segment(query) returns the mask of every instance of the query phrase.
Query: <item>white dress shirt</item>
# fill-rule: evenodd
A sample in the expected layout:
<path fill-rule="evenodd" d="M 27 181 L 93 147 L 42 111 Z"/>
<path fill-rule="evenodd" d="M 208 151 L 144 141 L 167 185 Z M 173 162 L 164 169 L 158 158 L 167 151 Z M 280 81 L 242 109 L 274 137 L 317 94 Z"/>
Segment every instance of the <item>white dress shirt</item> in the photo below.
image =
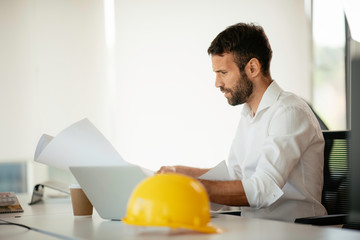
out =
<path fill-rule="evenodd" d="M 296 218 L 309 216 L 326 215 L 326 210 L 321 204 L 321 195 L 323 184 L 323 163 L 324 139 L 318 121 L 309 107 L 302 99 L 291 93 L 284 92 L 274 80 L 267 89 L 262 98 L 255 115 L 247 104 L 244 105 L 240 122 L 227 159 L 227 164 L 231 178 L 241 180 L 250 206 L 241 208 L 242 216 L 274 219 L 293 222 Z"/>

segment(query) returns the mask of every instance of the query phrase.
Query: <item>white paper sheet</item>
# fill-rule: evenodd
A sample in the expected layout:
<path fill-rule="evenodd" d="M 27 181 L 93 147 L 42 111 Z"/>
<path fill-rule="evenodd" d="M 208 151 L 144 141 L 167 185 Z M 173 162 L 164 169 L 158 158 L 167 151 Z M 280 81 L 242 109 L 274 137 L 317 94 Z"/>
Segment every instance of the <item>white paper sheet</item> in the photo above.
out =
<path fill-rule="evenodd" d="M 228 170 L 225 160 L 223 160 L 217 165 L 213 168 L 198 178 L 206 180 L 211 180 L 226 181 L 231 180 Z"/>
<path fill-rule="evenodd" d="M 228 170 L 225 160 L 223 160 L 217 165 L 213 168 L 198 178 L 200 179 L 209 180 L 226 181 L 231 180 Z M 227 206 L 219 204 L 213 203 L 211 203 L 211 210 L 214 211 L 225 210 L 224 208 L 228 207 Z"/>
<path fill-rule="evenodd" d="M 126 165 L 130 164 L 124 160 L 111 144 L 95 126 L 87 119 L 84 119 L 73 124 L 61 132 L 54 138 L 48 135 L 44 134 L 40 139 L 35 152 L 34 160 L 41 163 L 54 167 L 62 169 L 69 170 L 69 166 L 105 166 Z"/>
<path fill-rule="evenodd" d="M 37 146 L 35 153 L 35 157 L 33 158 L 37 159 L 44 148 L 50 143 L 53 138 L 52 136 L 45 134 L 43 134 L 40 139 Z"/>
<path fill-rule="evenodd" d="M 154 175 L 155 173 L 155 172 L 151 170 L 146 168 L 140 167 L 143 172 L 145 175 L 145 176 L 149 177 Z"/>

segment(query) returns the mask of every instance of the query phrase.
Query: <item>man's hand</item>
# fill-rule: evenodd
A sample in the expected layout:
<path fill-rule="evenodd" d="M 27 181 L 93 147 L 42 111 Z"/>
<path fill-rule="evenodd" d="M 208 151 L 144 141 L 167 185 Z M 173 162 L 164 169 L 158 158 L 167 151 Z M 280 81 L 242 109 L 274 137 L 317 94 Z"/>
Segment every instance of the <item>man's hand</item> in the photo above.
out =
<path fill-rule="evenodd" d="M 164 173 L 169 173 L 174 172 L 172 173 L 176 172 L 176 166 L 163 166 L 156 172 L 157 174 Z"/>

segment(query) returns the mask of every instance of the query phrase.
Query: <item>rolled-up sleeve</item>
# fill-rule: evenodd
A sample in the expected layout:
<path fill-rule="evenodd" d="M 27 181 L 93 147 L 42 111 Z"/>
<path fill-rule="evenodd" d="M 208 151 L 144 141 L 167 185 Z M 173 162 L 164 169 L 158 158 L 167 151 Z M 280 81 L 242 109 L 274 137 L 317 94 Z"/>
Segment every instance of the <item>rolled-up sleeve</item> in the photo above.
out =
<path fill-rule="evenodd" d="M 243 180 L 243 185 L 246 196 L 249 203 L 250 207 L 257 208 L 267 207 L 271 205 L 278 199 L 283 195 L 283 191 L 279 187 L 275 181 L 263 171 L 259 171 L 256 175 L 248 179 Z"/>

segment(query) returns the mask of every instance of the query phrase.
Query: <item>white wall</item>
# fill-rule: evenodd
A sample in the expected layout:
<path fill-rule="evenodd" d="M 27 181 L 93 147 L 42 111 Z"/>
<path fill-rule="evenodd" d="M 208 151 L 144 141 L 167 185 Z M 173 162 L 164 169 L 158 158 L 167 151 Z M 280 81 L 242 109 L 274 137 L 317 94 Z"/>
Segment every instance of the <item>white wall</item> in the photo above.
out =
<path fill-rule="evenodd" d="M 30 4 L 18 1 L 0 1 L 0 79 L 1 83 L 0 92 L 0 155 L 0 159 L 11 159 L 24 157 L 28 157 L 33 150 L 31 144 L 35 133 L 34 124 L 36 120 L 33 115 L 35 108 L 35 100 L 33 95 L 35 78 L 33 62 L 34 55 L 32 50 L 31 33 L 31 28 L 29 23 L 30 15 Z"/>
<path fill-rule="evenodd" d="M 1 136 L 0 145 L 1 143 L 0 160 L 6 160 L 32 158 L 37 141 L 43 132 L 55 135 L 66 126 L 84 117 L 89 117 L 106 129 L 106 119 L 110 117 L 104 114 L 107 86 L 103 78 L 105 72 L 103 61 L 105 55 L 102 1 L 91 3 L 88 1 L 34 1 L 0 1 L 0 72 L 1 86 L 0 90 L 1 122 L 0 126 Z"/>
<path fill-rule="evenodd" d="M 32 159 L 37 141 L 43 132 L 54 135 L 75 121 L 88 117 L 110 140 L 126 160 L 155 170 L 163 164 L 181 164 L 210 167 L 226 157 L 240 114 L 241 107 L 230 107 L 221 93 L 214 86 L 214 75 L 211 69 L 211 63 L 206 51 L 213 38 L 227 26 L 242 21 L 262 24 L 273 47 L 272 77 L 285 89 L 293 91 L 307 99 L 311 96 L 310 71 L 309 30 L 306 23 L 303 0 L 256 0 L 252 1 L 238 0 L 185 0 L 179 1 L 157 0 L 115 0 L 115 46 L 111 49 L 106 45 L 105 36 L 103 1 L 69 0 L 14 0 L 0 2 L 0 108 L 0 161 L 12 161 L 16 159 Z"/>

